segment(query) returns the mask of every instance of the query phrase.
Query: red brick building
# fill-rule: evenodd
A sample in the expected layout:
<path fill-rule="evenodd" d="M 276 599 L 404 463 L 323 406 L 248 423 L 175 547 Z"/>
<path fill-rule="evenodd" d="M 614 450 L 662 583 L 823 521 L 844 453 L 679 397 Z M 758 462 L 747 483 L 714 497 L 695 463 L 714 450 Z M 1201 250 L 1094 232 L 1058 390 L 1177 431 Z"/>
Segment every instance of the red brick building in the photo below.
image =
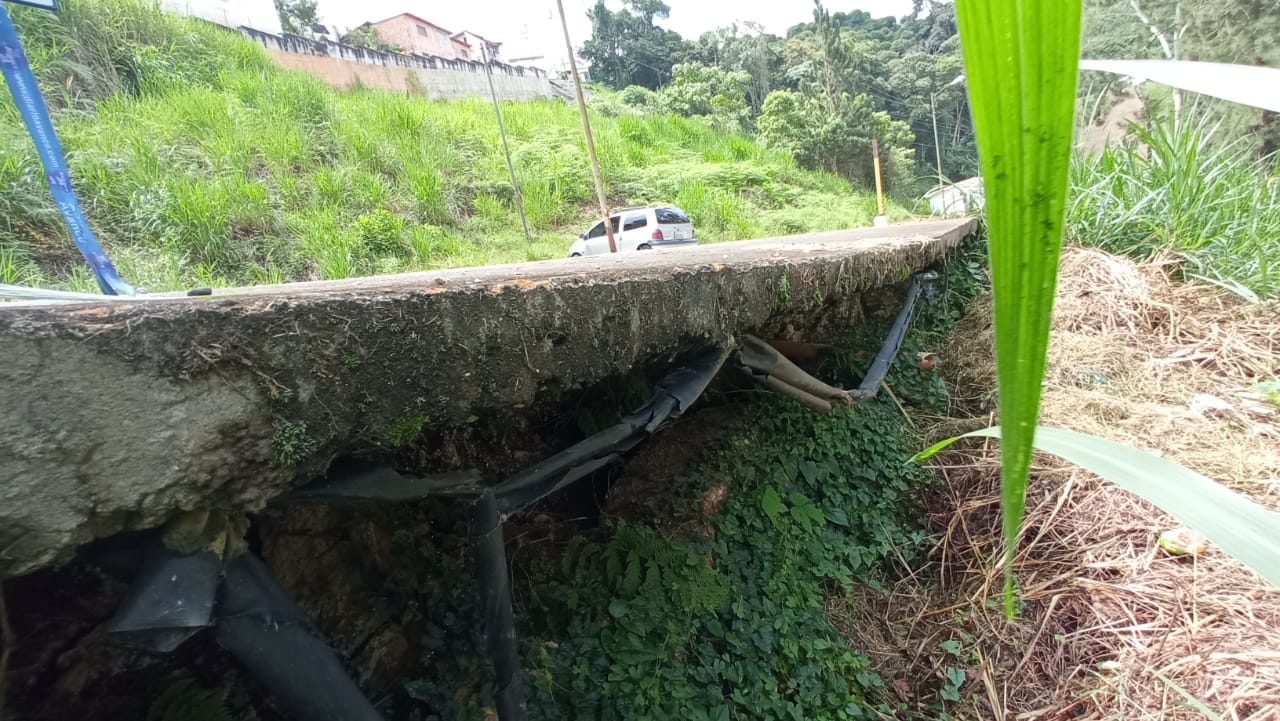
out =
<path fill-rule="evenodd" d="M 471 49 L 461 37 L 431 22 L 410 13 L 402 14 L 370 24 L 386 42 L 402 49 L 404 53 L 435 56 L 443 58 L 471 60 Z"/>

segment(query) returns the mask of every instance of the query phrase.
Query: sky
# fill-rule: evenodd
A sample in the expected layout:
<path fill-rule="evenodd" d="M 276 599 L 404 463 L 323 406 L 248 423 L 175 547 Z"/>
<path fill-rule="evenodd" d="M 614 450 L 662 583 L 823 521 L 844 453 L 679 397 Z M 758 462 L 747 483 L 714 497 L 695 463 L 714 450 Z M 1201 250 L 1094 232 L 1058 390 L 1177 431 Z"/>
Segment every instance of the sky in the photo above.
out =
<path fill-rule="evenodd" d="M 567 62 L 562 32 L 554 0 L 462 0 L 449 3 L 438 3 L 421 0 L 318 0 L 321 21 L 340 30 L 352 29 L 367 21 L 377 21 L 408 11 L 455 32 L 469 30 L 503 44 L 501 57 L 505 60 L 540 55 L 543 59 L 526 63 L 547 68 L 562 68 Z M 694 40 L 704 32 L 745 20 L 759 22 L 768 32 L 783 35 L 789 27 L 812 19 L 813 0 L 666 0 L 671 8 L 670 18 L 657 23 Z M 888 15 L 900 16 L 911 12 L 912 0 L 826 0 L 825 5 L 832 12 L 861 9 L 877 17 Z M 591 33 L 586 13 L 596 0 L 563 0 L 573 44 L 578 48 Z M 621 6 L 621 0 L 607 0 L 609 7 L 616 9 Z"/>

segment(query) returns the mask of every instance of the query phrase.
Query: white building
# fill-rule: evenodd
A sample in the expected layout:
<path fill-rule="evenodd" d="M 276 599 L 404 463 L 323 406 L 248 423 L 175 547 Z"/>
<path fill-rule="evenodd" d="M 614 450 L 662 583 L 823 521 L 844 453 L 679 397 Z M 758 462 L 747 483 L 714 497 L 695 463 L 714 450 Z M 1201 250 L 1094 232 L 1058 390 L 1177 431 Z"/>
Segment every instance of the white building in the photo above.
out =
<path fill-rule="evenodd" d="M 974 177 L 951 184 L 941 185 L 930 190 L 923 197 L 929 203 L 931 214 L 938 215 L 962 215 L 982 209 L 985 205 L 985 199 L 983 181 L 981 177 Z"/>
<path fill-rule="evenodd" d="M 245 26 L 271 34 L 280 34 L 282 27 L 273 0 L 160 0 L 161 8 L 166 11 L 181 15 L 200 18 L 230 28 Z"/>

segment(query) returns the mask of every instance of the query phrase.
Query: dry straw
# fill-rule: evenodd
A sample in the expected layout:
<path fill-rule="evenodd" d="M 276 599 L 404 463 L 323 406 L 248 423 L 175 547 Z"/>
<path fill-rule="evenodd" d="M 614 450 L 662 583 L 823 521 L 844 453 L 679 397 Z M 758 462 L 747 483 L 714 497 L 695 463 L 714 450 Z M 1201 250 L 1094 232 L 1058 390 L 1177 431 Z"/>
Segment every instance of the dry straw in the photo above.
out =
<path fill-rule="evenodd" d="M 1213 547 L 1198 558 L 1174 558 L 1157 549 L 1156 538 L 1179 524 L 1144 501 L 1067 464 L 1038 456 L 1030 487 L 1015 569 L 1022 606 L 1016 622 L 1006 622 L 998 601 L 1001 587 L 998 459 L 993 449 L 972 444 L 937 459 L 946 486 L 931 504 L 929 522 L 940 535 L 930 566 L 901 580 L 886 596 L 869 591 L 831 602 L 830 616 L 893 682 L 891 692 L 910 705 L 937 702 L 947 666 L 967 670 L 959 717 L 1013 719 L 1226 719 L 1232 721 L 1280 721 L 1280 591 Z M 1041 423 L 1098 435 L 1158 453 L 1239 490 L 1271 509 L 1280 509 L 1280 411 L 1247 391 L 1253 383 L 1276 376 L 1280 345 L 1280 307 L 1245 303 L 1214 288 L 1173 280 L 1167 258 L 1138 263 L 1096 250 L 1073 248 L 1063 254 Z M 973 426 L 989 423 L 995 389 L 990 303 L 980 300 L 962 320 L 943 354 L 956 406 L 951 413 Z M 941 424 L 936 433 L 941 438 L 967 423 L 962 420 Z M 962 644 L 959 655 L 941 649 L 948 639 Z"/>

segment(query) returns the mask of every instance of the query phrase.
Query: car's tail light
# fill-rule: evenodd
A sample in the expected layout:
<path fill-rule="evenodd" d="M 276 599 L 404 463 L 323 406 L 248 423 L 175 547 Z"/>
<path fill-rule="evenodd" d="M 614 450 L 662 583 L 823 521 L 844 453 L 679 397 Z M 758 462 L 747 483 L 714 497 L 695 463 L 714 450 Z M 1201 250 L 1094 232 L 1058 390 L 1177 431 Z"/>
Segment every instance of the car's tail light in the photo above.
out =
<path fill-rule="evenodd" d="M 665 237 L 661 229 L 655 229 L 651 236 L 651 240 L 658 241 L 665 240 Z"/>

